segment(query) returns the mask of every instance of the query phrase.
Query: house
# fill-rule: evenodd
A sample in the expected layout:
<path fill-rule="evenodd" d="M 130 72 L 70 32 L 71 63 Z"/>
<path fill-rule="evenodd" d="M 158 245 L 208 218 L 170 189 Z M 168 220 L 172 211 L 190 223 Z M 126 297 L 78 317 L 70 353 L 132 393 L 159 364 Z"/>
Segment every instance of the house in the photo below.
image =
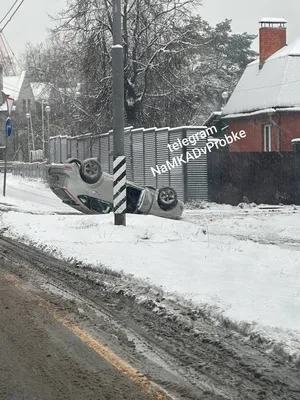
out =
<path fill-rule="evenodd" d="M 247 133 L 245 138 L 230 145 L 229 152 L 292 152 L 291 140 L 300 137 L 300 38 L 287 46 L 287 37 L 286 20 L 279 18 L 264 18 L 260 21 L 259 40 L 259 58 L 248 65 L 227 103 L 223 110 L 222 120 L 227 123 L 229 132 L 238 132 L 243 130 Z"/>
<path fill-rule="evenodd" d="M 30 82 L 26 75 L 26 71 L 22 71 L 20 75 L 14 76 L 3 76 L 3 90 L 5 94 L 11 97 L 15 100 L 14 107 L 14 111 L 18 111 L 18 114 L 22 114 L 26 115 L 27 112 L 35 112 L 35 101 L 33 92 L 31 86 Z"/>
<path fill-rule="evenodd" d="M 0 104 L 0 146 L 3 146 L 5 142 L 5 121 L 8 115 L 7 112 L 7 107 L 5 99 L 6 96 L 10 96 L 14 99 L 13 112 L 11 117 L 13 124 L 13 135 L 12 139 L 13 143 L 10 147 L 11 155 L 19 149 L 19 140 L 25 133 L 24 125 L 26 127 L 26 112 L 36 112 L 34 97 L 29 80 L 26 75 L 26 71 L 22 71 L 18 76 L 3 76 L 3 68 L 0 64 L 0 93 L 2 94 Z M 0 154 L 0 158 L 4 157 Z"/>
<path fill-rule="evenodd" d="M 42 82 L 31 82 L 31 87 L 35 100 L 36 104 L 37 102 L 37 109 L 42 103 L 46 104 L 49 103 L 51 91 L 51 86 L 50 88 L 49 84 Z"/>

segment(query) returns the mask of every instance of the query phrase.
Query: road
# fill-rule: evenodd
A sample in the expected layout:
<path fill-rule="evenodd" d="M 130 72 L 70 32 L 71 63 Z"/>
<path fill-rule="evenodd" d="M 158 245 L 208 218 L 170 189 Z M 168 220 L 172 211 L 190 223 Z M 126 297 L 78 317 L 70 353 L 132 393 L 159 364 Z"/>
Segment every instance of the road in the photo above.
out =
<path fill-rule="evenodd" d="M 202 315 L 193 315 L 189 309 L 179 309 L 180 318 L 154 313 L 151 301 L 139 305 L 128 294 L 117 290 L 121 276 L 111 275 L 109 271 L 101 272 L 60 261 L 25 245 L 0 236 L 0 396 L 1 400 L 120 399 L 141 400 L 145 399 L 220 400 L 300 400 L 300 369 L 274 354 L 266 354 L 263 344 L 248 340 L 227 328 L 215 325 Z M 115 293 L 105 290 L 113 284 L 116 288 Z"/>
<path fill-rule="evenodd" d="M 158 395 L 146 393 L 142 386 L 137 383 L 102 357 L 75 333 L 55 318 L 45 307 L 40 298 L 34 295 L 23 286 L 17 278 L 1 269 L 0 275 L 0 400 L 53 400 L 68 399 L 73 400 L 94 399 L 159 399 Z"/>

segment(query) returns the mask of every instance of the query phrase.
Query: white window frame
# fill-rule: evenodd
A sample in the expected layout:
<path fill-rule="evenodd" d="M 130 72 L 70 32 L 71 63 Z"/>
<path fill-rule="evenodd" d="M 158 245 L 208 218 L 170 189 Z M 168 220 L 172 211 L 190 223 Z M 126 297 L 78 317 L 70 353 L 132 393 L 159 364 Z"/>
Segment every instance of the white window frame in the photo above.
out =
<path fill-rule="evenodd" d="M 272 150 L 272 124 L 266 124 L 264 125 L 263 126 L 263 151 L 266 152 L 271 152 Z M 268 137 L 268 141 L 267 139 Z"/>

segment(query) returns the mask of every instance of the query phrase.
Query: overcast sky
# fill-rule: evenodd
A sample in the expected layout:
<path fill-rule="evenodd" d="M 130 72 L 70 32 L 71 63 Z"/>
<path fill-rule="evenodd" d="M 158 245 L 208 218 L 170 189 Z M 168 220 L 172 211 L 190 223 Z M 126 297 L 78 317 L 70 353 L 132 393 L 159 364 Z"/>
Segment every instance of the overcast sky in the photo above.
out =
<path fill-rule="evenodd" d="M 232 19 L 233 32 L 248 32 L 257 34 L 259 26 L 258 21 L 263 17 L 280 17 L 285 18 L 288 22 L 288 44 L 300 35 L 299 17 L 300 13 L 300 0 L 203 0 L 203 7 L 199 8 L 200 15 L 210 23 L 215 24 L 227 18 Z M 66 0 L 25 0 L 17 13 L 7 26 L 4 31 L 5 36 L 10 46 L 16 55 L 20 55 L 23 51 L 27 42 L 36 43 L 44 40 L 47 34 L 47 30 L 52 24 L 47 14 L 55 15 L 66 5 Z M 15 0 L 1 0 L 2 4 L 0 14 L 0 20 Z M 256 40 L 254 44 L 254 49 L 258 51 L 258 41 Z"/>
<path fill-rule="evenodd" d="M 55 16 L 66 4 L 66 0 L 25 0 L 13 18 L 8 24 L 4 31 L 5 38 L 16 55 L 20 55 L 24 51 L 26 43 L 29 42 L 36 44 L 44 40 L 47 35 L 47 28 L 54 26 L 48 14 Z M 2 18 L 13 4 L 15 0 L 1 0 L 0 19 Z"/>

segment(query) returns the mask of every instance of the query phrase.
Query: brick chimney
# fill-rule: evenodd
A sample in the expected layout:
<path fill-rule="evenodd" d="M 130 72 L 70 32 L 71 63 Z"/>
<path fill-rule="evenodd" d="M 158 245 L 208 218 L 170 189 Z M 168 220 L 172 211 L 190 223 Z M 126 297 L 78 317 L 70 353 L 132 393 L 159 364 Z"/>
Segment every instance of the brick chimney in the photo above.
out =
<path fill-rule="evenodd" d="M 271 56 L 287 44 L 286 26 L 287 20 L 280 18 L 264 18 L 260 21 L 259 42 L 260 50 L 259 48 L 260 62 L 260 69 L 262 68 L 265 61 Z"/>

